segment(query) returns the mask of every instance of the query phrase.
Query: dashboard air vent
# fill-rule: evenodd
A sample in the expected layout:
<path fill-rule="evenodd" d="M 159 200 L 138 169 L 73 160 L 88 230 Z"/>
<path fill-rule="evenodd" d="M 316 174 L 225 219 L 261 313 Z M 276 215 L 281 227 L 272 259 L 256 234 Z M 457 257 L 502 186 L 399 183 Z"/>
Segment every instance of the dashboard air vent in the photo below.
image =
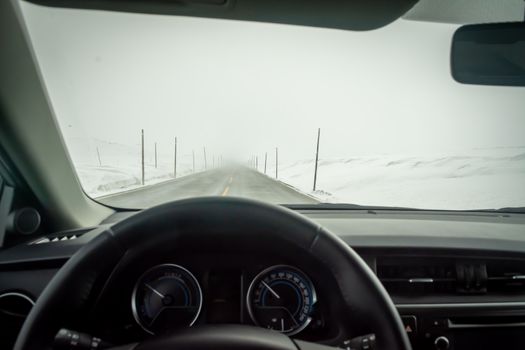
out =
<path fill-rule="evenodd" d="M 17 335 L 18 335 L 27 316 L 34 305 L 33 299 L 23 293 L 15 292 L 6 292 L 0 294 L 0 325 L 2 325 L 2 331 L 0 339 L 0 348 L 5 349 L 12 349 Z"/>
<path fill-rule="evenodd" d="M 397 259 L 387 259 L 378 261 L 377 272 L 379 278 L 387 290 L 391 293 L 399 295 L 411 295 L 444 294 L 455 293 L 457 286 L 456 267 L 454 262 L 433 260 L 410 259 L 403 258 Z"/>
<path fill-rule="evenodd" d="M 29 312 L 35 303 L 31 298 L 24 294 L 16 292 L 9 292 L 0 294 L 0 313 L 6 315 L 13 317 L 24 318 L 29 314 Z"/>
<path fill-rule="evenodd" d="M 478 259 L 407 257 L 392 257 L 378 258 L 377 265 L 377 275 L 387 290 L 391 293 L 398 296 L 459 295 L 516 296 L 525 295 L 525 260 L 514 260 L 494 258 Z"/>
<path fill-rule="evenodd" d="M 487 273 L 488 277 L 487 288 L 490 293 L 507 294 L 525 294 L 525 261 L 519 261 L 507 260 L 503 261 L 491 261 L 487 263 Z"/>

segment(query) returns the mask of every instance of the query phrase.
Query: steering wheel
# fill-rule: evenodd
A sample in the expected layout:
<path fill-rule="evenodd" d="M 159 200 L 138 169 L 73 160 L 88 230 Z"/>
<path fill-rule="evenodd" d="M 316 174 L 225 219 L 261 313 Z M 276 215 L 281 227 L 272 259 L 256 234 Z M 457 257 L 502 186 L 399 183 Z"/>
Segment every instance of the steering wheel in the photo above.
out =
<path fill-rule="evenodd" d="M 101 232 L 68 260 L 45 288 L 27 318 L 18 336 L 14 350 L 36 350 L 50 347 L 57 332 L 68 321 L 86 316 L 89 303 L 103 293 L 106 283 L 122 262 L 150 251 L 161 254 L 167 248 L 185 242 L 212 241 L 220 248 L 227 244 L 239 247 L 271 247 L 272 251 L 284 254 L 301 254 L 311 256 L 331 274 L 336 282 L 341 301 L 337 304 L 341 312 L 360 323 L 368 325 L 376 336 L 376 348 L 384 350 L 410 350 L 411 346 L 398 313 L 391 299 L 373 272 L 355 252 L 338 237 L 306 218 L 286 208 L 246 199 L 227 197 L 208 197 L 176 201 L 142 211 L 107 228 L 100 228 Z M 179 348 L 203 350 L 221 349 L 272 350 L 319 350 L 329 348 L 315 343 L 294 340 L 278 332 L 255 327 L 236 325 L 216 325 L 190 328 L 164 336 L 153 337 L 143 342 L 112 348 L 121 350 L 125 349 L 148 350 Z"/>

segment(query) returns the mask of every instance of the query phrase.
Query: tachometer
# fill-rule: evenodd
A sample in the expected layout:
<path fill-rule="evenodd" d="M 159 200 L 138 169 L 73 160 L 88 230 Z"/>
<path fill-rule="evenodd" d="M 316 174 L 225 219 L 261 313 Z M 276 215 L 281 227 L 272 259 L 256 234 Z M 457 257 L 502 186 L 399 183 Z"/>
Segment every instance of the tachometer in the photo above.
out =
<path fill-rule="evenodd" d="M 293 267 L 284 265 L 277 265 L 264 270 L 257 275 L 251 283 L 248 290 L 247 299 L 248 311 L 253 322 L 262 327 L 279 331 L 288 335 L 296 334 L 305 328 L 311 321 L 311 316 L 316 299 L 316 293 L 313 285 L 309 278 L 301 271 Z"/>
<path fill-rule="evenodd" d="M 152 334 L 158 334 L 171 329 L 190 326 L 194 324 L 198 317 L 202 306 L 202 291 L 196 278 L 186 269 L 178 265 L 170 264 L 162 264 L 154 267 L 143 274 L 136 283 L 132 296 L 132 312 L 137 323 L 146 331 Z"/>

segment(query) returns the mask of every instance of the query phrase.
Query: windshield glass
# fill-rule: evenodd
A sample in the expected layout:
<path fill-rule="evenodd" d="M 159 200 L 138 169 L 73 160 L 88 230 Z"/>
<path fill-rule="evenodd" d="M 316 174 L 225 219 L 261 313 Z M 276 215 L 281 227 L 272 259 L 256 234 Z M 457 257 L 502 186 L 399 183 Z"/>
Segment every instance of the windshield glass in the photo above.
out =
<path fill-rule="evenodd" d="M 251 22 L 49 8 L 23 3 L 22 7 L 37 58 L 66 145 L 85 192 L 97 200 L 116 207 L 143 208 L 181 198 L 215 195 L 248 197 L 279 204 L 349 203 L 364 205 L 433 209 L 474 209 L 525 206 L 525 88 L 460 85 L 450 75 L 450 39 L 459 25 L 402 20 L 369 33 Z"/>

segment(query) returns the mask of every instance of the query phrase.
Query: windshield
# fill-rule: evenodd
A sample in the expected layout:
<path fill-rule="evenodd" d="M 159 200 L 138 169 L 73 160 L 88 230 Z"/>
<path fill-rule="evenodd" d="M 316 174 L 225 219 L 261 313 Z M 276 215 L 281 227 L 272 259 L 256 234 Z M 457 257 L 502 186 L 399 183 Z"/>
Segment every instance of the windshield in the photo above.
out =
<path fill-rule="evenodd" d="M 85 192 L 102 203 L 124 208 L 143 208 L 181 198 L 210 195 L 247 197 L 280 204 L 348 203 L 378 206 L 394 206 L 429 209 L 474 209 L 525 206 L 525 88 L 460 85 L 450 75 L 450 40 L 458 25 L 400 19 L 387 27 L 367 32 L 359 32 L 251 22 L 49 8 L 23 3 L 24 14 L 38 61 L 64 140 Z"/>

